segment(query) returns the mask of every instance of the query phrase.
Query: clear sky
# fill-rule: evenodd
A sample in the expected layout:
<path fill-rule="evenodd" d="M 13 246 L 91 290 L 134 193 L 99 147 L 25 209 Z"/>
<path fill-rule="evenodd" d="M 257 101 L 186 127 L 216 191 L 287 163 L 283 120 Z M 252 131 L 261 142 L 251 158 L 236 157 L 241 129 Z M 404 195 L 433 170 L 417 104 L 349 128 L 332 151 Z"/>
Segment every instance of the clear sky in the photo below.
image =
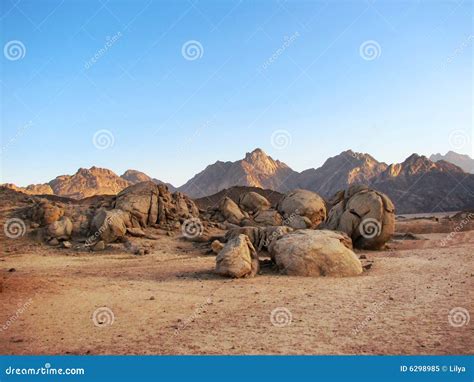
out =
<path fill-rule="evenodd" d="M 74 173 L 79 167 L 101 166 L 121 174 L 130 167 L 178 186 L 216 160 L 238 160 L 257 146 L 297 170 L 320 166 L 326 158 L 347 149 L 369 153 L 379 160 L 389 163 L 402 161 L 413 152 L 427 155 L 450 150 L 473 155 L 472 117 L 473 23 L 473 1 L 450 1 L 258 1 L 42 0 L 1 0 L 1 95 L 2 171 L 0 182 L 12 182 L 21 185 L 46 182 L 58 175 Z"/>

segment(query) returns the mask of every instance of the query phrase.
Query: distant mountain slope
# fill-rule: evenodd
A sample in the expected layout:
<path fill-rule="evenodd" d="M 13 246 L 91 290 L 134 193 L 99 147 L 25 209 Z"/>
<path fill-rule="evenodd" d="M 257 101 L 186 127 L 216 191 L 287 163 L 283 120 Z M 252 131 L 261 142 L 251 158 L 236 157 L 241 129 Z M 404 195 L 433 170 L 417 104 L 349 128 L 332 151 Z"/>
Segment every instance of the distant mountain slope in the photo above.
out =
<path fill-rule="evenodd" d="M 33 195 L 52 195 L 53 191 L 49 184 L 33 184 L 26 187 L 19 187 L 11 183 L 7 183 L 2 185 L 3 187 L 22 192 L 26 194 Z"/>
<path fill-rule="evenodd" d="M 445 155 L 441 155 L 440 153 L 432 154 L 429 159 L 435 162 L 442 160 L 452 163 L 458 166 L 466 172 L 469 173 L 474 174 L 474 159 L 467 155 L 461 154 L 452 151 L 448 151 Z"/>
<path fill-rule="evenodd" d="M 373 187 L 389 195 L 396 207 L 397 213 L 435 212 L 474 209 L 474 175 L 465 173 L 462 169 L 451 163 L 443 161 L 434 162 L 423 156 L 413 154 L 402 163 L 390 165 L 373 183 Z"/>
<path fill-rule="evenodd" d="M 123 179 L 110 170 L 93 166 L 89 169 L 81 168 L 73 175 L 62 175 L 49 182 L 49 184 L 55 195 L 64 196 L 76 199 L 82 199 L 82 198 L 99 194 L 116 194 L 131 184 L 127 180 Z"/>
<path fill-rule="evenodd" d="M 178 188 L 178 190 L 192 197 L 196 198 L 214 194 L 222 190 L 235 186 L 242 186 L 266 188 L 284 192 L 290 190 L 294 184 L 294 180 L 299 174 L 288 167 L 285 163 L 275 160 L 263 152 L 264 151 L 258 148 L 248 154 L 241 160 L 234 162 L 223 162 L 219 161 L 207 167 L 182 186 Z"/>
<path fill-rule="evenodd" d="M 351 150 L 347 150 L 335 156 L 330 158 L 320 167 L 316 169 L 309 169 L 302 172 L 299 176 L 294 186 L 296 186 L 314 191 L 325 197 L 329 197 L 338 190 L 344 189 L 353 184 L 369 184 L 387 168 L 387 164 L 379 162 L 368 154 L 356 153 Z"/>

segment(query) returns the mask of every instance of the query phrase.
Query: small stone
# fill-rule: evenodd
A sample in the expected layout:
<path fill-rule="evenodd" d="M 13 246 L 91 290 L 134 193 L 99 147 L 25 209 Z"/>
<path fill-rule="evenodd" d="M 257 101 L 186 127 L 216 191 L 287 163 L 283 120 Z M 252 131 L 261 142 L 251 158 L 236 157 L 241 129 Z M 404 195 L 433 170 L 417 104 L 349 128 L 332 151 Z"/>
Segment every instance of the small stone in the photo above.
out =
<path fill-rule="evenodd" d="M 151 300 L 155 300 L 155 298 L 156 297 L 152 296 L 148 299 Z"/>
<path fill-rule="evenodd" d="M 218 254 L 222 249 L 224 246 L 225 245 L 218 240 L 214 240 L 211 245 L 212 252 L 215 252 L 213 253 Z"/>
<path fill-rule="evenodd" d="M 67 241 L 63 241 L 62 243 L 62 247 L 65 248 L 71 248 L 72 246 L 71 242 Z"/>
<path fill-rule="evenodd" d="M 140 256 L 146 255 L 145 254 L 145 250 L 142 248 L 140 248 L 135 251 L 135 255 Z"/>
<path fill-rule="evenodd" d="M 393 300 L 395 299 L 391 296 L 389 296 L 389 300 Z"/>
<path fill-rule="evenodd" d="M 94 251 L 100 251 L 105 249 L 105 242 L 101 240 L 99 241 L 94 245 L 93 250 Z"/>
<path fill-rule="evenodd" d="M 59 245 L 59 241 L 55 238 L 53 238 L 47 243 L 52 246 L 56 246 Z"/>
<path fill-rule="evenodd" d="M 168 231 L 167 234 L 169 236 L 173 236 L 173 233 L 170 231 Z"/>
<path fill-rule="evenodd" d="M 367 259 L 366 255 L 360 255 L 359 259 Z"/>
<path fill-rule="evenodd" d="M 30 225 L 30 227 L 34 229 L 39 227 L 40 225 L 38 223 L 32 222 Z"/>
<path fill-rule="evenodd" d="M 11 268 L 7 271 L 10 272 L 14 272 L 17 270 L 15 268 Z"/>

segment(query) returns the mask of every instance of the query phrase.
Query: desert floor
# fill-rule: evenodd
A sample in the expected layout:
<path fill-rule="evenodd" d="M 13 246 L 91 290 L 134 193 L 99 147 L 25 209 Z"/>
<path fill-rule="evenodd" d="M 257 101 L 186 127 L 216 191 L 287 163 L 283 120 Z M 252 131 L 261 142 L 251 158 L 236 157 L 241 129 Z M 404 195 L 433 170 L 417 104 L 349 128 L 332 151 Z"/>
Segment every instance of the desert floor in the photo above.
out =
<path fill-rule="evenodd" d="M 390 249 L 385 251 L 357 252 L 374 261 L 371 268 L 356 278 L 310 278 L 282 276 L 270 268 L 263 268 L 260 275 L 251 279 L 224 279 L 213 274 L 214 257 L 195 244 L 176 237 L 162 236 L 153 242 L 155 247 L 148 255 L 138 256 L 125 252 L 119 244 L 102 252 L 78 252 L 72 249 L 61 249 L 34 242 L 26 237 L 2 242 L 2 253 L 0 257 L 0 354 L 472 354 L 474 350 L 474 331 L 472 322 L 456 327 L 451 325 L 448 319 L 449 311 L 460 307 L 474 313 L 474 269 L 473 265 L 474 231 L 460 232 L 443 248 L 439 243 L 447 234 L 435 233 L 418 235 L 427 240 L 396 240 L 389 243 Z M 114 320 L 102 316 L 94 323 L 93 312 L 102 307 L 107 307 L 113 312 Z"/>

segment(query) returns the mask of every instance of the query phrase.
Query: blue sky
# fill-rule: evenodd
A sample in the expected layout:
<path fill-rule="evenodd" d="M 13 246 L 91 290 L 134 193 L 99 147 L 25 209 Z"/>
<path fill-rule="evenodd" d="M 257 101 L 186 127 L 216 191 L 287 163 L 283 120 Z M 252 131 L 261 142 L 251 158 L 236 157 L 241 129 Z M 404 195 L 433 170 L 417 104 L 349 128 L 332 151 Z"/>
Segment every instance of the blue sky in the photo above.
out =
<path fill-rule="evenodd" d="M 297 170 L 320 166 L 326 158 L 347 149 L 369 153 L 379 160 L 389 163 L 401 161 L 414 152 L 427 155 L 452 150 L 472 155 L 472 93 L 473 3 L 469 1 L 226 1 L 36 0 L 32 1 L 2 0 L 1 16 L 1 95 L 2 171 L 0 182 L 11 182 L 21 185 L 45 182 L 61 174 L 73 173 L 80 167 L 105 166 L 120 174 L 129 168 L 139 169 L 154 177 L 180 185 L 215 160 L 238 160 L 257 146 Z"/>

